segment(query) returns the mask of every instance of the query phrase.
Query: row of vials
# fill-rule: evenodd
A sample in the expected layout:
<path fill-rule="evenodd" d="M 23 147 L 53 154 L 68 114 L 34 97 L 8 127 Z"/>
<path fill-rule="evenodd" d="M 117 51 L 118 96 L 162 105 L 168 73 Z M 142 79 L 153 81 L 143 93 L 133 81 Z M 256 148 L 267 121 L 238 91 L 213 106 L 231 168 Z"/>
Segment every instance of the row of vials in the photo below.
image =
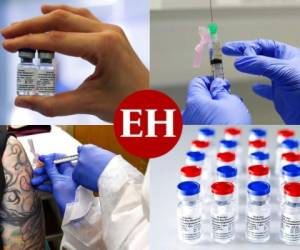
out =
<path fill-rule="evenodd" d="M 211 128 L 199 129 L 198 139 L 192 142 L 191 149 L 187 154 L 185 166 L 181 168 L 181 182 L 177 185 L 178 193 L 177 222 L 178 234 L 180 240 L 188 244 L 199 244 L 203 239 L 202 226 L 205 215 L 203 210 L 209 207 L 209 220 L 211 227 L 211 239 L 218 243 L 229 243 L 235 239 L 235 230 L 239 215 L 239 189 L 238 173 L 243 172 L 240 154 L 241 146 L 240 139 L 242 131 L 237 128 L 225 128 L 224 139 L 220 141 L 220 145 L 217 152 L 212 149 L 215 133 Z M 299 144 L 295 137 L 295 131 L 288 129 L 279 130 L 277 134 L 276 162 L 274 172 L 269 168 L 269 154 L 267 150 L 266 131 L 262 129 L 252 129 L 249 135 L 248 146 L 248 158 L 246 164 L 246 177 L 247 200 L 245 216 L 246 226 L 245 237 L 249 242 L 260 243 L 267 242 L 270 238 L 271 207 L 270 202 L 271 189 L 270 178 L 271 171 L 278 179 L 278 193 L 276 201 L 280 206 L 279 212 L 280 220 L 280 237 L 283 242 L 289 245 L 295 245 L 300 244 L 300 170 L 299 163 L 300 157 L 298 152 Z"/>
<path fill-rule="evenodd" d="M 35 65 L 34 61 L 36 50 L 28 48 L 24 48 L 19 50 L 19 56 L 21 60 L 17 67 L 17 95 L 22 96 L 29 96 L 36 95 L 47 96 L 51 96 L 55 94 L 55 68 L 53 62 L 54 56 L 54 52 L 47 51 L 43 50 L 38 51 L 39 62 Z"/>

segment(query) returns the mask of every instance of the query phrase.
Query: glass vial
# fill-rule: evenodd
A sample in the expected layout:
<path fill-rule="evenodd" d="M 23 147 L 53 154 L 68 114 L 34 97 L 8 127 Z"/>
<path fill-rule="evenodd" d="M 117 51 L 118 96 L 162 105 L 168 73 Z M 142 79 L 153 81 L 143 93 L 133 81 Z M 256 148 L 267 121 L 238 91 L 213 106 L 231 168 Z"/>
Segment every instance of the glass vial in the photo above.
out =
<path fill-rule="evenodd" d="M 263 181 L 269 183 L 270 181 L 270 170 L 269 166 L 261 164 L 257 165 L 252 165 L 248 167 L 248 183 L 258 181 Z"/>
<path fill-rule="evenodd" d="M 260 181 L 256 181 L 248 184 L 248 194 L 246 214 L 246 239 L 251 242 L 258 243 L 264 243 L 270 239 L 270 228 L 271 208 L 269 203 L 270 191 L 270 184 L 266 182 Z"/>
<path fill-rule="evenodd" d="M 226 244 L 230 242 L 234 239 L 235 235 L 235 210 L 232 202 L 234 189 L 234 185 L 229 182 L 216 182 L 212 184 L 211 188 L 213 196 L 213 203 L 211 207 L 211 216 L 212 234 L 212 238 L 214 242 Z"/>
<path fill-rule="evenodd" d="M 179 183 L 177 187 L 178 191 L 178 200 L 179 200 L 177 208 L 177 226 L 178 236 L 181 241 L 187 244 L 193 245 L 198 244 L 201 240 L 202 233 L 201 232 L 201 217 L 202 211 L 199 197 L 200 191 L 200 185 L 196 182 L 187 181 Z"/>
<path fill-rule="evenodd" d="M 33 60 L 35 56 L 35 52 L 37 52 L 33 49 L 27 48 L 23 48 L 19 50 L 19 56 L 21 60 L 17 67 L 17 95 L 22 96 L 28 96 L 35 95 L 36 93 L 36 75 L 38 67 L 33 63 Z"/>
<path fill-rule="evenodd" d="M 39 64 L 37 76 L 37 94 L 43 96 L 53 96 L 55 93 L 55 68 L 52 62 L 54 58 L 54 52 L 47 51 L 43 50 L 39 50 L 38 53 L 39 61 L 40 59 Z"/>

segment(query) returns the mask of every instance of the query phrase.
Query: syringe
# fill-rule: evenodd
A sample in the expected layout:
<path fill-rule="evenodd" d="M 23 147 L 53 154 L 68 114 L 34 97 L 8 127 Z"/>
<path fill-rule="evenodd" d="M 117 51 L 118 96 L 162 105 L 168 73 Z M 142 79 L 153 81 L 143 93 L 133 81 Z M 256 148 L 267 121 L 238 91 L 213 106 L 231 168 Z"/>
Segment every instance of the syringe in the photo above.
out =
<path fill-rule="evenodd" d="M 78 155 L 70 155 L 72 156 L 68 156 L 58 159 L 57 159 L 53 161 L 55 165 L 56 164 L 59 164 L 72 161 L 77 161 L 78 159 Z"/>
<path fill-rule="evenodd" d="M 220 78 L 224 79 L 223 63 L 222 58 L 221 45 L 219 41 L 218 40 L 218 27 L 216 23 L 210 23 L 208 26 L 211 38 L 211 41 L 208 46 L 209 50 L 209 57 L 212 70 L 212 74 L 214 78 Z"/>

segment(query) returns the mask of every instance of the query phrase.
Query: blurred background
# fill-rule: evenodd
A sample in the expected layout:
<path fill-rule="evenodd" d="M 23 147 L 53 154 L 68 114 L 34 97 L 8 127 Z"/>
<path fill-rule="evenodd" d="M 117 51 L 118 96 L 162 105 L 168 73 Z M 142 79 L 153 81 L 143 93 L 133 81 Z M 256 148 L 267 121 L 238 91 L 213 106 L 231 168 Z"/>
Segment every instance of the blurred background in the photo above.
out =
<path fill-rule="evenodd" d="M 175 99 L 182 109 L 184 106 L 187 86 L 189 81 L 197 75 L 207 75 L 211 73 L 207 52 L 205 54 L 201 69 L 194 69 L 192 65 L 194 58 L 194 47 L 199 41 L 198 26 L 206 26 L 210 21 L 209 0 L 187 0 L 183 1 L 177 0 L 151 0 L 151 83 L 153 87 L 164 91 Z M 237 40 L 264 38 L 277 40 L 285 42 L 295 46 L 300 47 L 300 39 L 299 32 L 295 32 L 300 23 L 299 15 L 300 7 L 300 0 L 213 0 L 215 22 L 219 24 L 219 37 L 222 42 Z M 268 82 L 268 80 L 263 78 L 251 76 L 239 73 L 233 66 L 234 58 L 223 57 L 225 77 L 231 81 L 232 87 L 232 92 L 239 95 L 243 98 L 251 113 L 253 118 L 253 124 L 282 124 L 282 121 L 276 112 L 272 103 L 256 96 L 252 91 L 251 85 L 256 82 Z"/>
<path fill-rule="evenodd" d="M 0 0 L 0 29 L 14 22 L 33 17 L 41 14 L 40 7 L 43 4 L 59 3 L 72 5 L 78 7 L 85 7 L 89 9 L 102 21 L 116 24 L 122 27 L 127 35 L 134 49 L 145 65 L 149 68 L 149 0 L 62 0 L 58 1 L 36 0 Z M 16 95 L 16 68 L 19 61 L 17 53 L 12 54 L 7 52 L 0 46 L 0 74 L 1 78 L 0 91 L 0 124 L 103 124 L 104 122 L 94 116 L 86 115 L 76 115 L 63 117 L 49 118 L 43 116 L 35 112 L 15 107 L 14 102 Z M 90 64 L 81 59 L 56 54 L 57 73 L 57 92 L 62 92 L 77 88 L 87 76 L 94 71 L 94 67 Z M 0 43 L 4 39 L 0 37 Z"/>

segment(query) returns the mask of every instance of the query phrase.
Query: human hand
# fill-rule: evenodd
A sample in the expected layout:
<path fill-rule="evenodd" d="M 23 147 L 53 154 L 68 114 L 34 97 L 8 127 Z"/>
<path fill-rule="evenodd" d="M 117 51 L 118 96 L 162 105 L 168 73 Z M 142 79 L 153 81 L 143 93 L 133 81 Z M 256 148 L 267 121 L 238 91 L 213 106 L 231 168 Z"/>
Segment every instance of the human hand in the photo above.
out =
<path fill-rule="evenodd" d="M 3 43 L 3 47 L 10 52 L 14 52 L 23 47 L 58 52 L 66 55 L 78 57 L 88 61 L 95 66 L 95 71 L 76 89 L 72 91 L 58 94 L 49 97 L 41 96 L 20 96 L 16 98 L 15 103 L 18 106 L 34 110 L 50 117 L 83 113 L 95 115 L 104 120 L 109 121 L 113 120 L 114 112 L 118 105 L 125 97 L 134 92 L 149 87 L 149 73 L 136 54 L 131 46 L 122 29 L 116 25 L 106 24 L 100 21 L 86 9 L 80 9 L 63 5 L 45 5 L 41 7 L 44 15 L 27 20 L 15 23 L 1 30 L 1 32 L 5 39 Z"/>
<path fill-rule="evenodd" d="M 275 108 L 286 124 L 300 124 L 300 113 L 298 108 L 300 105 L 300 49 L 291 46 L 277 41 L 260 39 L 255 41 L 243 41 L 229 42 L 224 45 L 222 50 L 225 55 L 234 56 L 239 56 L 235 62 L 235 66 L 239 71 L 255 75 L 261 75 L 270 79 L 272 83 L 271 85 L 261 84 L 253 84 L 253 91 L 258 95 L 269 100 L 273 101 Z"/>
<path fill-rule="evenodd" d="M 36 189 L 41 191 L 48 192 L 52 193 L 55 200 L 58 206 L 60 212 L 63 217 L 66 205 L 74 201 L 75 199 L 76 190 L 78 186 L 72 179 L 72 174 L 74 170 L 74 166 L 69 162 L 63 163 L 56 166 L 53 161 L 56 159 L 62 158 L 65 155 L 59 154 L 49 154 L 51 155 L 41 156 L 40 155 L 39 160 L 44 163 L 44 166 L 40 168 L 36 168 L 33 172 L 33 177 L 31 181 L 32 186 Z"/>
<path fill-rule="evenodd" d="M 98 192 L 98 180 L 100 176 L 109 162 L 116 155 L 111 152 L 98 147 L 94 145 L 84 145 L 78 147 L 78 152 L 79 156 L 77 165 L 75 167 L 73 174 L 73 179 L 77 184 L 82 186 L 93 191 Z"/>
<path fill-rule="evenodd" d="M 248 110 L 240 98 L 234 95 L 230 94 L 229 89 L 230 86 L 228 81 L 218 78 L 214 80 L 212 77 L 195 77 L 190 83 L 187 96 L 186 105 L 183 115 L 183 120 L 184 124 L 251 124 L 251 117 Z"/>

